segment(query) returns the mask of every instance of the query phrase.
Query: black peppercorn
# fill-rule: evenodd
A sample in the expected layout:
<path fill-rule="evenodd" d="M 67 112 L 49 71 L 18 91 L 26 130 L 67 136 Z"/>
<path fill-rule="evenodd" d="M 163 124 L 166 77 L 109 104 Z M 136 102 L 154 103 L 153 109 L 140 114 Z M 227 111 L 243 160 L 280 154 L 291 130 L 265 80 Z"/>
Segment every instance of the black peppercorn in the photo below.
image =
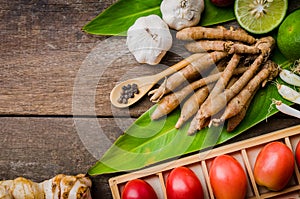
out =
<path fill-rule="evenodd" d="M 129 85 L 131 84 L 125 85 L 123 86 L 121 91 L 120 94 L 120 98 L 118 99 L 118 103 L 128 104 L 126 103 L 128 103 L 128 99 L 130 98 L 134 98 L 135 94 L 139 94 L 138 85 L 134 83 L 135 84 Z"/>

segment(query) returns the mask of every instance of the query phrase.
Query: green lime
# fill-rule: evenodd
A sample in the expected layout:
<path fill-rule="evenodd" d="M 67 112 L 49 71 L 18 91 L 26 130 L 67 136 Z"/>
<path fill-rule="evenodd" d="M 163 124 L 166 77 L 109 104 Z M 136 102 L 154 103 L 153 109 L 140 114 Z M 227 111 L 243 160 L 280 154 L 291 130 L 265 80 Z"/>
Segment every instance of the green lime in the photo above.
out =
<path fill-rule="evenodd" d="M 298 9 L 287 16 L 286 18 L 280 26 L 278 31 L 277 42 L 278 47 L 282 53 L 285 57 L 291 60 L 296 60 L 300 59 L 300 9 Z"/>
<path fill-rule="evenodd" d="M 281 23 L 285 16 L 287 10 L 288 4 L 288 0 L 236 0 L 234 6 L 234 10 L 236 18 L 241 27 L 252 33 L 257 34 L 261 34 L 269 32 L 273 30 Z"/>

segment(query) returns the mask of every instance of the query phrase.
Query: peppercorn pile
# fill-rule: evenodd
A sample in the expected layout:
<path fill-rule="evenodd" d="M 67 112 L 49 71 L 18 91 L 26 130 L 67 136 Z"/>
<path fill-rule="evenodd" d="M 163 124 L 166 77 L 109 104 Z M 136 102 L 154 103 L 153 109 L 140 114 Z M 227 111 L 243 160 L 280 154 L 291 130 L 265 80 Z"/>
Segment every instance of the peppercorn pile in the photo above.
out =
<path fill-rule="evenodd" d="M 122 90 L 120 94 L 120 98 L 118 100 L 119 103 L 126 104 L 128 103 L 128 99 L 130 98 L 134 98 L 135 94 L 139 94 L 139 90 L 137 84 L 133 83 L 135 84 L 129 84 L 122 87 Z"/>

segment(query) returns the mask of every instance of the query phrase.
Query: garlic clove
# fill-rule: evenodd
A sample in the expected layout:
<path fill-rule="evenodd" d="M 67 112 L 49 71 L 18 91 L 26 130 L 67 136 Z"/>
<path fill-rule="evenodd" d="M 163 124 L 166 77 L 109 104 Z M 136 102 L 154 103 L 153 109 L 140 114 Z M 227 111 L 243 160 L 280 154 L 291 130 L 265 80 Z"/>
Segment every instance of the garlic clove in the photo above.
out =
<path fill-rule="evenodd" d="M 285 114 L 295 117 L 300 119 L 300 111 L 298 111 L 298 110 L 291 107 L 285 104 L 281 101 L 273 99 L 273 102 L 278 110 L 279 111 Z"/>
<path fill-rule="evenodd" d="M 299 76 L 292 72 L 286 69 L 283 69 L 279 74 L 280 78 L 287 83 L 291 85 L 298 86 L 300 86 L 300 76 Z"/>
<path fill-rule="evenodd" d="M 139 63 L 146 63 L 151 65 L 155 65 L 159 63 L 168 50 L 172 47 L 172 36 L 169 29 L 168 25 L 157 15 L 150 15 L 145 17 L 141 17 L 128 29 L 127 36 L 127 40 L 126 42 L 130 52 L 131 52 Z"/>
<path fill-rule="evenodd" d="M 282 85 L 278 83 L 277 86 L 278 91 L 281 96 L 285 99 L 295 103 L 300 104 L 300 93 L 297 91 L 293 89 L 288 86 L 284 85 Z"/>

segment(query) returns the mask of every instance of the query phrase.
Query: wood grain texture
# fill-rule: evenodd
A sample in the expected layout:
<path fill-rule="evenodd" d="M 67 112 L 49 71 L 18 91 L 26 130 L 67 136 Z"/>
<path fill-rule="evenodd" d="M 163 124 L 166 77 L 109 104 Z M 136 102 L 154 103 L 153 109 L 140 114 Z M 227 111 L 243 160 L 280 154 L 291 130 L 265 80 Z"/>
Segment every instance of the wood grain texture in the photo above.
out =
<path fill-rule="evenodd" d="M 0 80 L 0 114 L 9 115 L 74 115 L 72 109 L 73 92 L 77 77 L 84 67 L 90 66 L 84 78 L 85 85 L 80 85 L 81 95 L 86 98 L 90 96 L 96 99 L 93 105 L 98 116 L 109 116 L 113 114 L 126 115 L 128 111 L 114 109 L 110 105 L 109 94 L 114 85 L 132 69 L 137 67 L 139 68 L 131 72 L 131 76 L 153 74 L 161 70 L 161 67 L 139 66 L 128 52 L 121 53 L 117 51 L 125 48 L 125 38 L 110 39 L 105 42 L 107 37 L 89 35 L 81 31 L 82 26 L 111 4 L 111 1 L 11 1 L 1 2 L 0 11 L 1 17 L 6 23 L 0 23 L 1 34 L 0 39 L 1 67 Z M 152 106 L 148 99 L 129 110 L 132 116 L 138 116 Z M 81 112 L 76 113 L 80 115 L 90 114 L 86 107 L 82 107 Z M 109 65 L 104 64 L 102 60 L 112 61 Z M 91 54 L 95 55 L 91 61 Z M 94 83 L 91 88 L 90 82 Z M 94 51 L 98 52 L 96 57 Z M 101 73 L 95 74 L 97 70 Z M 92 61 L 92 65 L 88 65 Z"/>
<path fill-rule="evenodd" d="M 104 153 L 109 145 L 103 144 L 93 137 L 89 139 L 88 146 L 82 139 L 82 133 L 87 133 L 87 134 L 99 132 L 101 126 L 101 131 L 105 137 L 106 142 L 114 142 L 117 138 L 131 123 L 132 119 L 95 118 L 90 118 L 38 117 L 1 117 L 0 122 L 0 137 L 2 138 L 0 142 L 0 180 L 11 179 L 22 176 L 38 182 L 50 178 L 59 173 L 71 174 L 84 173 L 98 160 L 93 154 L 96 150 L 99 150 L 95 153 L 100 155 Z M 269 118 L 267 123 L 264 122 L 227 142 L 226 144 L 260 135 L 280 129 L 299 124 L 299 120 L 283 116 L 282 118 L 274 117 Z M 102 198 L 107 199 L 112 198 L 107 179 L 118 174 L 111 174 L 92 177 L 93 185 L 93 198 Z M 85 132 L 80 132 L 78 126 L 80 122 L 85 124 L 89 124 Z M 89 151 L 91 146 L 94 146 L 94 152 Z"/>
<path fill-rule="evenodd" d="M 0 2 L 0 56 L 0 137 L 0 179 L 11 179 L 21 176 L 37 181 L 48 179 L 59 173 L 73 174 L 85 173 L 128 126 L 139 116 L 152 106 L 147 95 L 140 103 L 128 109 L 119 110 L 111 106 L 109 100 L 109 92 L 118 81 L 133 77 L 157 73 L 185 56 L 179 49 L 180 43 L 175 45 L 163 60 L 162 65 L 156 67 L 137 64 L 133 57 L 124 47 L 125 38 L 116 37 L 112 38 L 90 35 L 81 31 L 81 27 L 117 0 L 21 0 L 11 1 L 5 0 Z M 277 114 L 275 116 L 247 131 L 228 142 L 234 142 L 275 130 L 298 124 L 300 120 Z M 102 199 L 108 199 L 112 198 L 107 180 L 113 175 L 92 177 L 94 185 L 92 189 L 93 198 Z M 290 1 L 290 10 L 300 6 L 300 0 Z M 99 131 L 101 136 L 91 140 Z"/>
<path fill-rule="evenodd" d="M 81 136 L 76 128 L 76 122 L 82 122 L 92 124 L 86 130 L 99 130 L 98 127 L 91 118 L 68 118 L 36 117 L 32 118 L 28 117 L 2 117 L 0 120 L 0 134 L 1 138 L 0 145 L 0 180 L 11 179 L 21 176 L 39 182 L 52 177 L 60 173 L 75 175 L 79 173 L 86 173 L 89 167 L 96 163 L 97 159 L 88 150 L 89 146 L 86 146 L 82 141 Z M 107 140 L 112 143 L 123 132 L 122 128 L 112 119 L 102 118 L 104 119 L 97 119 L 98 124 L 103 130 L 104 135 Z M 107 181 L 110 176 L 102 176 L 93 179 L 93 193 L 98 195 L 93 198 L 111 198 Z M 107 146 L 101 145 L 98 141 L 96 149 L 103 153 L 107 150 Z M 92 138 L 88 144 L 97 144 L 92 142 Z M 123 125 L 125 125 L 126 119 L 123 119 Z M 132 122 L 128 120 L 127 123 Z"/>
<path fill-rule="evenodd" d="M 15 178 L 20 175 L 24 175 L 35 180 L 42 180 L 58 173 L 68 173 L 75 174 L 80 172 L 85 173 L 90 166 L 96 162 L 99 157 L 94 157 L 92 153 L 88 151 L 89 147 L 82 141 L 80 133 L 87 133 L 92 130 L 99 130 L 97 126 L 101 126 L 103 135 L 108 142 L 114 142 L 123 131 L 115 122 L 114 119 L 97 119 L 97 125 L 93 124 L 92 118 L 77 118 L 77 122 L 85 122 L 89 121 L 90 126 L 86 128 L 86 132 L 79 132 L 76 126 L 76 122 L 71 118 L 53 118 L 45 117 L 41 118 L 15 117 L 2 117 L 0 121 L 1 146 L 0 163 L 0 173 L 1 179 Z M 98 150 L 102 153 L 107 150 L 107 145 L 98 143 L 94 150 Z M 95 144 L 92 139 L 91 137 L 89 144 Z"/>
<path fill-rule="evenodd" d="M 87 115 L 110 116 L 114 115 L 121 116 L 127 116 L 128 109 L 124 110 L 112 107 L 109 98 L 110 92 L 116 83 L 120 81 L 139 76 L 154 74 L 161 71 L 167 67 L 164 63 L 160 66 L 152 67 L 138 64 L 126 48 L 126 38 L 114 38 L 95 42 L 94 47 L 89 53 L 77 52 L 70 52 L 50 51 L 43 55 L 27 54 L 0 63 L 2 70 L 0 74 L 0 84 L 1 88 L 0 103 L 0 114 L 24 115 Z M 131 116 L 137 117 L 150 108 L 153 104 L 149 102 L 149 97 L 145 96 L 138 104 L 130 108 L 129 112 Z"/>

